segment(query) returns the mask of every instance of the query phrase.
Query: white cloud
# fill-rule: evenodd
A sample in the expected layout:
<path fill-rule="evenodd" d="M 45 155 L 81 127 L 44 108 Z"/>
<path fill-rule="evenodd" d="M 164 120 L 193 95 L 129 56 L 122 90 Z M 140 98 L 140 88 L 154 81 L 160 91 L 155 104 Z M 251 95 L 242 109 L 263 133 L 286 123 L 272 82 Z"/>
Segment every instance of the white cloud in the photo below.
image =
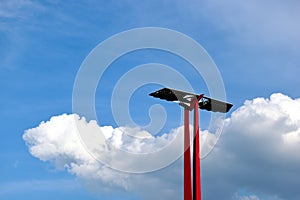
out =
<path fill-rule="evenodd" d="M 228 31 L 232 37 L 233 40 L 242 43 L 250 45 L 267 45 L 271 47 L 275 47 L 282 46 L 286 48 L 298 48 L 300 41 L 298 36 L 300 32 L 300 25 L 298 22 L 300 15 L 298 11 L 300 7 L 299 1 L 282 1 L 278 0 L 268 1 L 253 0 L 249 1 L 225 0 L 223 1 L 214 0 L 205 2 L 194 1 L 190 6 L 193 12 L 197 13 L 203 16 L 218 27 L 222 31 Z"/>
<path fill-rule="evenodd" d="M 27 30 L 38 27 L 37 25 L 31 22 L 39 18 L 35 18 L 36 14 L 39 13 L 45 9 L 40 3 L 36 1 L 26 0 L 5 0 L 0 2 L 0 34 L 3 39 L 1 44 L 4 50 L 0 54 L 0 68 L 9 69 L 14 69 L 18 61 L 27 49 L 26 50 L 28 40 L 27 35 Z"/>
<path fill-rule="evenodd" d="M 30 0 L 12 0 L 8 1 L 1 1 L 0 4 L 0 18 L 7 18 L 24 19 L 31 15 L 29 10 L 31 10 L 40 9 L 41 7 L 39 4 Z"/>
<path fill-rule="evenodd" d="M 226 121 L 224 132 L 212 153 L 202 161 L 202 175 L 203 199 L 232 199 L 253 200 L 284 199 L 295 200 L 300 198 L 298 187 L 300 183 L 299 177 L 300 169 L 300 136 L 299 132 L 300 126 L 300 99 L 294 99 L 278 93 L 271 95 L 270 99 L 258 98 L 247 101 L 230 116 Z M 162 198 L 167 199 L 182 199 L 182 164 L 180 159 L 169 167 L 155 172 L 144 174 L 134 174 L 122 173 L 111 169 L 94 160 L 82 145 L 78 136 L 75 122 L 83 123 L 94 130 L 98 128 L 105 132 L 105 138 L 115 146 L 127 151 L 139 153 L 144 151 L 148 152 L 168 144 L 181 128 L 160 137 L 153 137 L 144 132 L 147 140 L 139 140 L 131 139 L 126 136 L 126 131 L 130 131 L 130 135 L 141 130 L 121 127 L 115 128 L 108 126 L 99 128 L 96 123 L 92 121 L 88 123 L 82 117 L 81 119 L 76 115 L 64 115 L 50 118 L 50 121 L 41 123 L 38 127 L 26 130 L 23 137 L 27 144 L 32 155 L 44 161 L 53 162 L 58 169 L 65 168 L 71 173 L 85 180 L 87 185 L 98 190 L 109 192 L 116 191 L 128 191 L 139 194 L 144 199 Z M 143 163 L 128 162 L 127 165 L 143 165 Z M 213 141 L 213 136 L 206 132 L 206 137 Z M 238 194 L 242 190 L 246 190 L 248 195 Z M 158 162 L 160 158 L 152 161 Z M 179 149 L 183 147 L 178 145 Z"/>
<path fill-rule="evenodd" d="M 81 141 L 78 131 L 78 125 L 85 128 L 80 130 L 87 132 L 91 130 L 96 132 L 100 128 L 106 139 L 113 147 L 134 153 L 153 151 L 162 147 L 172 140 L 179 133 L 175 130 L 169 134 L 165 134 L 159 137 L 153 137 L 148 133 L 137 128 L 132 128 L 122 127 L 114 128 L 110 126 L 99 127 L 94 121 L 86 122 L 84 118 L 79 118 L 79 116 L 74 114 L 70 115 L 64 114 L 63 115 L 52 117 L 49 121 L 41 123 L 38 127 L 26 130 L 23 138 L 29 146 L 30 153 L 43 161 L 49 161 L 55 164 L 57 169 L 67 169 L 69 173 L 73 174 L 86 181 L 87 185 L 94 190 L 110 192 L 114 190 L 122 191 L 131 191 L 137 193 L 147 199 L 151 199 L 157 196 L 159 193 L 148 193 L 144 196 L 145 188 L 149 191 L 155 191 L 159 192 L 161 198 L 165 197 L 175 199 L 180 199 L 180 195 L 181 191 L 177 191 L 181 178 L 180 176 L 181 172 L 176 169 L 180 169 L 180 162 L 173 164 L 175 167 L 168 167 L 168 170 L 161 170 L 165 173 L 156 172 L 145 174 L 133 174 L 123 173 L 112 169 L 102 164 L 96 160 L 87 152 Z M 139 139 L 141 135 L 146 136 L 141 140 L 132 138 L 133 132 L 137 133 Z M 143 165 L 143 163 L 134 162 L 124 163 L 124 165 Z M 175 179 L 170 173 L 175 171 L 177 174 Z M 182 126 L 176 130 L 182 130 Z M 171 182 L 172 178 L 176 183 Z"/>
<path fill-rule="evenodd" d="M 245 195 L 241 196 L 240 196 L 236 194 L 234 197 L 236 200 L 260 200 L 260 198 L 258 198 L 258 197 L 254 195 L 246 196 Z"/>
<path fill-rule="evenodd" d="M 220 139 L 217 147 L 203 163 L 204 183 L 210 183 L 213 179 L 215 183 L 209 184 L 204 188 L 207 188 L 209 199 L 218 199 L 221 197 L 228 200 L 237 190 L 244 189 L 258 195 L 262 199 L 299 199 L 300 193 L 296 186 L 300 184 L 300 180 L 296 178 L 300 172 L 300 158 L 298 152 L 300 152 L 299 134 L 297 134 L 300 127 L 300 99 L 293 100 L 289 97 L 282 94 L 273 94 L 269 99 L 259 98 L 249 101 L 232 113 L 231 118 L 227 119 L 227 124 L 224 133 Z"/>

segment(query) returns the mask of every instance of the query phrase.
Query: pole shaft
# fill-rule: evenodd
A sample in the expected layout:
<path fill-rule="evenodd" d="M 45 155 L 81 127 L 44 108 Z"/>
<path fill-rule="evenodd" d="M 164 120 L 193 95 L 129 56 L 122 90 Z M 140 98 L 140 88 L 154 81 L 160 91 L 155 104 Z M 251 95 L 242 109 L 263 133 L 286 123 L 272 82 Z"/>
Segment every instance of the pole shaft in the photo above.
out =
<path fill-rule="evenodd" d="M 189 111 L 186 107 L 184 110 L 184 200 L 192 200 L 192 187 L 191 168 L 191 160 L 190 143 L 190 139 L 189 120 Z"/>
<path fill-rule="evenodd" d="M 200 175 L 201 171 L 200 166 L 200 143 L 199 124 L 199 118 L 198 105 L 198 101 L 195 100 L 194 103 L 194 131 L 193 150 L 193 199 L 196 200 L 201 200 L 201 179 Z"/>

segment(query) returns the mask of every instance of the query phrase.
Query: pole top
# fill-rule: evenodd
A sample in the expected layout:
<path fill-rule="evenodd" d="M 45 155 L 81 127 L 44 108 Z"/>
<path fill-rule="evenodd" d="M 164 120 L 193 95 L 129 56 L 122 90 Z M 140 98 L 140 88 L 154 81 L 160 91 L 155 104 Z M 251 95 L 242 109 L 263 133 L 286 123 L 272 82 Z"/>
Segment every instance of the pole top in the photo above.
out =
<path fill-rule="evenodd" d="M 195 99 L 198 101 L 198 105 L 200 109 L 214 112 L 218 112 L 225 113 L 229 111 L 233 105 L 233 104 L 226 102 L 225 102 L 211 98 L 204 96 L 204 94 L 195 94 L 183 91 L 170 88 L 163 88 L 161 89 L 149 94 L 151 96 L 162 99 L 168 101 L 180 102 L 178 103 L 181 105 L 185 104 L 190 105 Z"/>

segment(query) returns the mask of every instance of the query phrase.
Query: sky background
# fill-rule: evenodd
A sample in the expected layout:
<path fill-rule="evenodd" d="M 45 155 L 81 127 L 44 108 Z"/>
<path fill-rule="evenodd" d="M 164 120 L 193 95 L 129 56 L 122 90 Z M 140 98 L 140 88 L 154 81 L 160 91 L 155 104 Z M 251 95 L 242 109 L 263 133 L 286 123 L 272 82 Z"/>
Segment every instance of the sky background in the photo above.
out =
<path fill-rule="evenodd" d="M 161 193 L 167 198 L 182 199 L 182 168 L 180 159 L 168 168 L 150 174 L 127 177 L 123 174 L 110 171 L 111 179 L 89 176 L 96 171 L 79 171 L 75 168 L 64 169 L 55 162 L 62 159 L 65 164 L 80 163 L 87 158 L 78 161 L 75 153 L 67 154 L 68 159 L 64 160 L 60 157 L 64 152 L 64 148 L 56 154 L 49 154 L 45 148 L 38 152 L 30 151 L 25 142 L 37 145 L 40 133 L 59 135 L 65 133 L 55 129 L 58 122 L 54 121 L 49 122 L 44 131 L 38 128 L 31 132 L 32 138 L 23 139 L 24 131 L 37 127 L 43 121 L 49 121 L 52 116 L 59 116 L 58 121 L 64 123 L 70 118 L 62 116 L 62 113 L 72 114 L 72 92 L 76 74 L 85 58 L 94 47 L 107 38 L 120 32 L 134 28 L 153 26 L 167 28 L 182 32 L 195 40 L 205 48 L 219 68 L 226 88 L 227 100 L 235 105 L 228 115 L 227 125 L 215 151 L 203 163 L 203 187 L 205 199 L 271 200 L 276 199 L 291 200 L 300 198 L 298 177 L 300 172 L 299 141 L 300 119 L 299 92 L 300 34 L 299 14 L 300 2 L 291 0 L 241 1 L 230 0 L 218 1 L 174 1 L 166 0 L 138 1 L 134 0 L 114 1 L 66 1 L 0 0 L 0 88 L 1 92 L 0 105 L 1 136 L 0 155 L 0 198 L 8 200 L 25 198 L 36 199 L 150 199 Z M 134 66 L 145 63 L 154 62 L 166 64 L 178 70 L 193 83 L 195 91 L 207 91 L 202 79 L 194 76 L 187 63 L 168 53 L 151 50 L 144 50 L 123 56 L 107 70 L 97 89 L 96 100 L 97 115 L 102 125 L 111 126 L 117 130 L 116 124 L 108 107 L 112 86 L 120 77 Z M 139 110 L 142 101 L 149 105 L 157 102 L 142 93 L 158 88 L 150 85 L 140 89 L 134 96 L 132 110 L 133 117 L 139 125 L 144 125 L 148 123 L 147 107 Z M 180 110 L 177 105 L 164 104 L 171 118 L 161 134 L 167 133 L 178 124 Z M 204 112 L 204 119 L 201 123 L 202 129 L 206 129 L 207 123 Z M 53 139 L 58 149 L 66 144 Z M 65 129 L 67 133 L 71 129 L 66 125 Z M 111 182 L 114 178 L 121 181 Z M 103 167 L 95 164 L 97 169 Z"/>

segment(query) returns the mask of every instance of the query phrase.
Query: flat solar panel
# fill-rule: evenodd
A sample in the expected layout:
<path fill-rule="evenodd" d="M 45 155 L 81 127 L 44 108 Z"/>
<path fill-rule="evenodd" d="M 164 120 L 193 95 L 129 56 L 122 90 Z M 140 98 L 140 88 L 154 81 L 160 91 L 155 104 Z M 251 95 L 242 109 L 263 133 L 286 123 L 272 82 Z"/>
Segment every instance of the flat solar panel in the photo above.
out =
<path fill-rule="evenodd" d="M 182 91 L 169 88 L 164 88 L 149 94 L 151 96 L 162 99 L 168 101 L 177 101 L 186 103 L 190 103 L 191 99 L 196 97 L 197 98 L 201 97 L 200 96 L 200 95 Z M 225 113 L 229 111 L 233 105 L 229 103 L 214 99 L 205 96 L 200 100 L 199 104 L 199 108 L 205 110 L 214 112 L 218 112 Z"/>
<path fill-rule="evenodd" d="M 149 94 L 151 96 L 165 100 L 170 101 L 178 101 L 178 99 L 174 92 L 170 89 L 168 88 L 164 88 L 162 89 Z"/>

